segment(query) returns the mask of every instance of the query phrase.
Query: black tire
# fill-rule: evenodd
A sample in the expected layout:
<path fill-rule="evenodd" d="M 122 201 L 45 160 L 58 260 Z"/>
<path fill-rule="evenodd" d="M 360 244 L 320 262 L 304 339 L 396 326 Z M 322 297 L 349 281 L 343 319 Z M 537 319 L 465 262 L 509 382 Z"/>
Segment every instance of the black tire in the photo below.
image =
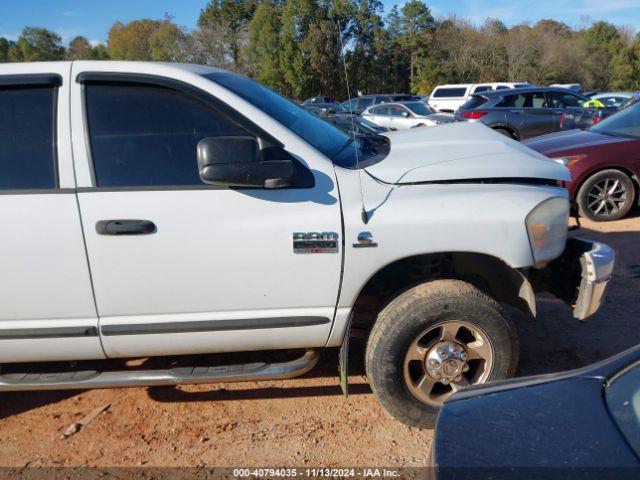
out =
<path fill-rule="evenodd" d="M 634 183 L 628 175 L 616 169 L 607 169 L 596 173 L 586 179 L 578 191 L 576 199 L 582 216 L 598 222 L 619 220 L 628 214 L 634 203 L 636 196 Z M 606 191 L 614 194 L 604 193 L 604 188 L 609 185 Z M 617 193 L 621 191 L 625 193 Z"/>
<path fill-rule="evenodd" d="M 419 285 L 398 296 L 380 312 L 368 340 L 365 360 L 368 379 L 374 393 L 381 404 L 393 417 L 410 426 L 418 428 L 433 428 L 439 408 L 419 400 L 411 393 L 403 375 L 405 371 L 405 357 L 410 347 L 425 329 L 436 328 L 444 322 L 461 320 L 483 331 L 493 349 L 492 365 L 485 382 L 512 377 L 516 371 L 519 352 L 516 330 L 508 314 L 497 302 L 466 282 L 455 280 L 437 280 Z"/>
<path fill-rule="evenodd" d="M 512 139 L 517 140 L 516 136 L 509 130 L 505 128 L 498 127 L 493 129 L 495 130 L 495 131 Z"/>

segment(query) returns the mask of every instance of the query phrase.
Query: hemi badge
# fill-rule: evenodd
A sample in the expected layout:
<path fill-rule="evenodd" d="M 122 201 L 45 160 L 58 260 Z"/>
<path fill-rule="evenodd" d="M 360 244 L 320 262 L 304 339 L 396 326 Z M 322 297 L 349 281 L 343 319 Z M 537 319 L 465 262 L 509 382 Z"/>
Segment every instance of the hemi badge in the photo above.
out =
<path fill-rule="evenodd" d="M 293 250 L 295 254 L 318 253 L 338 253 L 338 243 L 339 237 L 337 233 L 333 232 L 293 232 Z"/>

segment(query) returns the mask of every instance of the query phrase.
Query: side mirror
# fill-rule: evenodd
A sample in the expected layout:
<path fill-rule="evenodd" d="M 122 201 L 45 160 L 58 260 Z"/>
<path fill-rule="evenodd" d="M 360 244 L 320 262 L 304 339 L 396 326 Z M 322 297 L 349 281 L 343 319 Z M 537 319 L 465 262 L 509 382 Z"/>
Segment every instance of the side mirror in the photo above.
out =
<path fill-rule="evenodd" d="M 409 117 L 409 113 L 405 111 L 404 111 L 401 113 L 402 117 L 406 118 Z"/>
<path fill-rule="evenodd" d="M 247 136 L 221 136 L 204 138 L 197 144 L 197 159 L 200 178 L 205 183 L 218 186 L 235 187 L 274 188 L 282 188 L 291 186 L 294 175 L 294 167 L 292 159 L 263 160 L 257 140 L 253 137 Z"/>

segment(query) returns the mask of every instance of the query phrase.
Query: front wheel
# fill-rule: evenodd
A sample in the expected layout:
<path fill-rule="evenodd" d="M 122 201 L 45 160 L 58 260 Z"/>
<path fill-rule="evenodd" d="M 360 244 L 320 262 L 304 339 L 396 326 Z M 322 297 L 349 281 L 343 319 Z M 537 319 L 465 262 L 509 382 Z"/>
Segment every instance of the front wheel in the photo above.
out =
<path fill-rule="evenodd" d="M 428 428 L 434 425 L 437 413 L 442 403 L 454 393 L 465 387 L 513 376 L 517 367 L 518 345 L 515 329 L 508 315 L 498 303 L 468 283 L 456 280 L 437 280 L 417 286 L 400 295 L 381 311 L 369 337 L 366 354 L 366 372 L 373 391 L 384 408 L 393 416 L 405 424 L 419 428 Z"/>
<path fill-rule="evenodd" d="M 577 200 L 581 215 L 595 221 L 610 221 L 622 219 L 632 208 L 635 197 L 635 190 L 633 182 L 629 176 L 619 170 L 607 169 L 594 174 L 586 180 L 578 191 Z"/>

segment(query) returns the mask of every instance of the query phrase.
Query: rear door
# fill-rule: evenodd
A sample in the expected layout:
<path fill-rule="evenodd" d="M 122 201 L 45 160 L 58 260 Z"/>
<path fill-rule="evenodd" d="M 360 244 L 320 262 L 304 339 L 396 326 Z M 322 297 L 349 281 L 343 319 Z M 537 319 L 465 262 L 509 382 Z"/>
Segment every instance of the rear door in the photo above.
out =
<path fill-rule="evenodd" d="M 223 101 L 220 96 L 240 102 L 226 90 L 198 76 L 172 68 L 166 74 L 179 76 L 184 82 L 156 75 L 162 68 L 144 64 L 137 73 L 95 72 L 110 65 L 92 63 L 88 74 L 76 62 L 74 74 L 73 112 L 80 205 L 93 278 L 103 344 L 108 357 L 145 356 L 323 346 L 327 340 L 335 310 L 341 267 L 341 245 L 325 252 L 295 250 L 293 240 L 296 232 L 341 235 L 340 208 L 332 163 L 311 148 L 282 137 L 302 164 L 308 165 L 312 177 L 305 187 L 266 190 L 221 188 L 202 184 L 198 174 L 196 147 L 201 138 L 250 135 L 264 114 L 253 107 L 245 116 Z M 100 227 L 111 220 L 134 230 L 115 235 Z M 267 127 L 272 135 L 287 130 L 273 122 Z M 205 87 L 192 88 L 194 80 Z M 201 88 L 214 89 L 214 94 Z"/>
<path fill-rule="evenodd" d="M 0 307 L 0 362 L 101 358 L 103 354 L 98 335 L 96 314 L 75 189 L 70 140 L 69 109 L 69 63 L 53 64 L 24 64 L 6 65 L 0 68 L 0 220 L 3 228 L 0 237 L 0 254 L 2 258 L 0 273 L 0 289 L 2 296 Z"/>
<path fill-rule="evenodd" d="M 544 92 L 527 92 L 507 96 L 499 106 L 507 106 L 507 115 L 506 119 L 507 123 L 515 126 L 518 132 L 519 140 L 546 134 L 554 131 L 555 114 L 553 109 L 548 108 L 546 102 Z"/>

